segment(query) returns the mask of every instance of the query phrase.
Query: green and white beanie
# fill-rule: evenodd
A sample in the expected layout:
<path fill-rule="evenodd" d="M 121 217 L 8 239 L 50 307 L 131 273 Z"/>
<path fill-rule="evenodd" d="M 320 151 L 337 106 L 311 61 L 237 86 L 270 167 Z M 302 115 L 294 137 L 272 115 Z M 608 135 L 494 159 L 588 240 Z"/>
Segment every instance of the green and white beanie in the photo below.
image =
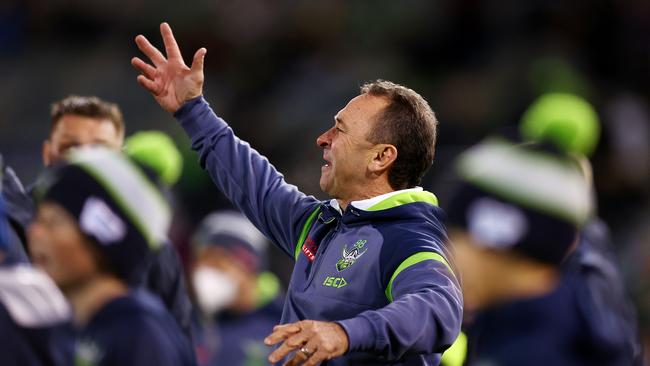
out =
<path fill-rule="evenodd" d="M 516 144 L 504 139 L 492 138 L 468 150 L 459 157 L 456 166 L 461 182 L 448 207 L 448 226 L 459 227 L 468 232 L 479 245 L 497 250 L 513 250 L 544 263 L 559 264 L 565 257 L 576 240 L 580 228 L 592 216 L 593 206 L 590 182 L 584 175 L 578 163 L 573 157 L 550 146 L 538 143 Z"/>
<path fill-rule="evenodd" d="M 171 215 L 169 206 L 153 182 L 145 175 L 141 169 L 124 155 L 102 147 L 93 146 L 70 150 L 66 163 L 46 173 L 41 180 L 36 192 L 39 202 L 54 202 L 65 208 L 76 220 L 82 233 L 84 233 L 106 258 L 111 270 L 120 278 L 131 284 L 139 283 L 150 260 L 152 253 L 158 251 L 165 243 L 171 220 Z"/>

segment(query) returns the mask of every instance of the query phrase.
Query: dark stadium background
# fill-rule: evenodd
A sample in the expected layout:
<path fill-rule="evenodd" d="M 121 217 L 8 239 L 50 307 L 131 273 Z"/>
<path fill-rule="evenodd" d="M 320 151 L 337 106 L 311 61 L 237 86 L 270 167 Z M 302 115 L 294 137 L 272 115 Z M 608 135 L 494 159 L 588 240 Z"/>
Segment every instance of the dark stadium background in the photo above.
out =
<path fill-rule="evenodd" d="M 198 47 L 207 47 L 205 95 L 216 111 L 232 125 L 237 134 L 267 156 L 286 177 L 304 191 L 325 199 L 317 187 L 322 155 L 314 138 L 332 123 L 332 117 L 357 91 L 362 82 L 379 78 L 392 80 L 417 90 L 430 102 L 440 121 L 437 159 L 423 186 L 437 193 L 443 205 L 452 183 L 449 172 L 450 162 L 458 152 L 492 132 L 512 129 L 528 104 L 537 96 L 548 91 L 573 92 L 594 104 L 600 115 L 604 133 L 593 161 L 601 216 L 611 225 L 614 242 L 631 290 L 635 292 L 647 332 L 648 295 L 637 294 L 650 277 L 650 108 L 650 2 L 646 0 L 595 1 L 484 1 L 472 0 L 404 1 L 384 0 L 364 1 L 194 0 L 188 1 L 154 0 L 1 0 L 0 11 L 0 151 L 28 185 L 41 169 L 40 149 L 49 127 L 49 103 L 71 94 L 90 94 L 119 103 L 125 115 L 128 134 L 144 129 L 161 129 L 173 135 L 186 156 L 184 175 L 176 189 L 179 200 L 179 222 L 174 235 L 182 245 L 196 221 L 209 211 L 228 205 L 198 167 L 182 131 L 135 82 L 136 73 L 129 64 L 131 57 L 139 54 L 132 39 L 140 32 L 159 45 L 158 23 L 165 20 L 172 25 L 187 61 Z M 290 270 L 290 263 L 275 250 L 273 267 L 285 276 Z"/>

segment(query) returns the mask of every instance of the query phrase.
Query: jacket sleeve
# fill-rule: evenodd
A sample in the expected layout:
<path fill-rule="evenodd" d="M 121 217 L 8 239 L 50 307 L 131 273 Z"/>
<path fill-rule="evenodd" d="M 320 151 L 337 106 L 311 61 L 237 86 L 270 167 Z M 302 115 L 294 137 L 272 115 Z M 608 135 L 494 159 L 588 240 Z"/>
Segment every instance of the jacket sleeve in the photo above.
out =
<path fill-rule="evenodd" d="M 369 352 L 389 361 L 399 360 L 406 355 L 441 353 L 453 343 L 460 332 L 462 317 L 462 298 L 460 288 L 454 276 L 445 264 L 435 260 L 424 260 L 409 267 L 400 272 L 392 283 L 392 296 L 394 300 L 383 308 L 364 312 L 355 317 L 337 322 L 346 330 L 349 341 L 349 351 Z"/>
<path fill-rule="evenodd" d="M 268 160 L 253 149 L 245 142 L 236 137 L 225 121 L 216 116 L 202 96 L 189 101 L 174 114 L 191 139 L 192 149 L 199 153 L 199 163 L 210 175 L 217 186 L 232 203 L 249 218 L 256 227 L 289 255 L 293 257 L 300 232 L 308 217 L 319 207 L 320 203 L 316 198 L 303 194 L 295 186 L 286 183 L 283 176 L 270 164 Z"/>

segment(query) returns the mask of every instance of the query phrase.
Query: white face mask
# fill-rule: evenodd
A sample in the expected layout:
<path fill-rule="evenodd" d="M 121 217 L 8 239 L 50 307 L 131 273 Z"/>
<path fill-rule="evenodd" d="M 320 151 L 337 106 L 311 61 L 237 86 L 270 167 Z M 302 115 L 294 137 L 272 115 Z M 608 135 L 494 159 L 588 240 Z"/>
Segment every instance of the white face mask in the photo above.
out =
<path fill-rule="evenodd" d="M 200 266 L 194 271 L 192 280 L 197 299 L 198 304 L 204 314 L 210 317 L 232 304 L 235 299 L 237 291 L 237 287 L 235 283 L 228 275 L 223 272 L 213 268 L 205 266 Z"/>

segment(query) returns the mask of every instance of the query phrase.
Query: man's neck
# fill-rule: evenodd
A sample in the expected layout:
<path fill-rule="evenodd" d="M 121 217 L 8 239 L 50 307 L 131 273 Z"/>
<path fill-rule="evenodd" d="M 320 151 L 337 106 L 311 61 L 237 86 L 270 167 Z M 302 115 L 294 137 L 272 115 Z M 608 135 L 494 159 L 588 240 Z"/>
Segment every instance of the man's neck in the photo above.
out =
<path fill-rule="evenodd" d="M 64 291 L 73 308 L 74 315 L 73 319 L 76 326 L 81 327 L 85 326 L 96 313 L 109 302 L 117 298 L 125 295 L 128 291 L 128 287 L 122 282 L 115 277 L 104 275 L 97 275 L 87 281 L 74 289 Z"/>
<path fill-rule="evenodd" d="M 351 202 L 363 200 L 372 198 L 388 193 L 395 191 L 391 186 L 387 184 L 375 185 L 369 185 L 363 189 L 345 198 L 336 198 L 342 211 L 344 211 Z"/>
<path fill-rule="evenodd" d="M 490 303 L 499 303 L 543 296 L 551 292 L 556 288 L 558 281 L 558 274 L 556 269 L 550 266 L 530 261 L 524 262 L 510 262 L 502 264 L 508 269 L 497 276 L 491 281 L 486 278 L 486 283 L 490 282 L 492 285 L 491 298 L 487 301 Z"/>

